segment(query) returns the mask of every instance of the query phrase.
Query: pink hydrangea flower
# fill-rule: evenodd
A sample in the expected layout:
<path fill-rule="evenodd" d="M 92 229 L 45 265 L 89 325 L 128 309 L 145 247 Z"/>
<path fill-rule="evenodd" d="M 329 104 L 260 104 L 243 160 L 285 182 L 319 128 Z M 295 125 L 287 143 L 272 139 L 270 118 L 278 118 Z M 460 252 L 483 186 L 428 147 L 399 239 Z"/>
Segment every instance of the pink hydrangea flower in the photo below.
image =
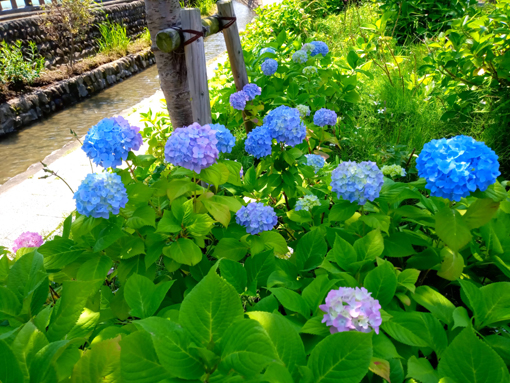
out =
<path fill-rule="evenodd" d="M 381 307 L 378 300 L 372 298 L 370 293 L 364 288 L 354 288 L 342 287 L 337 290 L 331 290 L 328 294 L 324 305 L 318 307 L 325 312 L 322 322 L 329 326 L 332 334 L 339 332 L 349 331 L 353 330 L 363 332 L 370 332 L 372 327 L 378 335 L 380 326 L 382 322 L 380 311 Z"/>
<path fill-rule="evenodd" d="M 13 252 L 16 253 L 18 249 L 25 247 L 38 247 L 42 245 L 44 241 L 42 237 L 37 233 L 33 232 L 24 232 L 14 241 Z"/>

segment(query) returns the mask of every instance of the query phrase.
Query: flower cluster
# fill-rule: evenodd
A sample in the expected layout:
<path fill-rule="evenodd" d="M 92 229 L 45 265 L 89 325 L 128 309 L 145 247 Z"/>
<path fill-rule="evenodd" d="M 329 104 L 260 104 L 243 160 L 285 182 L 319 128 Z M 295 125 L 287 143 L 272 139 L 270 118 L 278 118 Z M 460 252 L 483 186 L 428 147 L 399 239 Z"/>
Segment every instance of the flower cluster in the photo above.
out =
<path fill-rule="evenodd" d="M 272 230 L 277 223 L 277 216 L 272 207 L 266 206 L 262 203 L 253 202 L 238 210 L 236 214 L 236 222 L 240 225 L 245 226 L 248 234 L 257 234 L 263 231 L 267 231 Z"/>
<path fill-rule="evenodd" d="M 306 127 L 301 120 L 300 113 L 297 109 L 288 107 L 282 105 L 269 112 L 264 119 L 264 124 L 269 130 L 272 138 L 275 138 L 279 143 L 284 142 L 291 147 L 301 143 L 306 138 Z"/>
<path fill-rule="evenodd" d="M 264 61 L 261 66 L 261 69 L 264 75 L 269 76 L 271 76 L 275 74 L 278 68 L 278 63 L 276 60 L 272 59 L 269 58 Z"/>
<path fill-rule="evenodd" d="M 315 74 L 317 74 L 317 68 L 314 66 L 308 66 L 304 68 L 303 69 L 302 73 L 307 76 L 311 76 Z"/>
<path fill-rule="evenodd" d="M 318 197 L 314 195 L 306 195 L 301 199 L 300 199 L 296 202 L 295 209 L 297 211 L 304 210 L 309 212 L 312 208 L 316 206 L 320 206 L 320 203 Z"/>
<path fill-rule="evenodd" d="M 357 201 L 360 205 L 364 205 L 368 201 L 372 201 L 378 197 L 383 184 L 383 175 L 381 171 L 374 162 L 366 161 L 359 163 L 348 161 L 340 164 L 331 174 L 332 181 L 331 183 L 332 191 L 337 193 L 339 199 L 341 197 L 352 202 Z"/>
<path fill-rule="evenodd" d="M 308 56 L 306 51 L 304 50 L 298 50 L 293 54 L 292 59 L 295 63 L 303 64 L 304 62 L 305 64 L 308 59 Z"/>
<path fill-rule="evenodd" d="M 256 128 L 249 133 L 245 142 L 245 148 L 246 152 L 252 155 L 256 158 L 261 158 L 266 156 L 271 155 L 272 149 L 272 138 L 267 126 L 263 125 Z"/>
<path fill-rule="evenodd" d="M 114 173 L 93 173 L 86 176 L 75 193 L 74 198 L 76 201 L 76 207 L 78 212 L 83 215 L 98 218 L 102 217 L 108 219 L 110 211 L 114 214 L 119 214 L 119 209 L 124 208 L 128 200 L 127 193 L 120 176 Z"/>
<path fill-rule="evenodd" d="M 324 56 L 328 55 L 329 49 L 327 45 L 327 44 L 321 41 L 314 41 L 310 43 L 314 46 L 313 52 L 312 50 L 311 55 L 313 57 L 319 54 L 321 54 Z"/>
<path fill-rule="evenodd" d="M 297 105 L 296 108 L 300 113 L 303 118 L 310 115 L 311 111 L 309 107 L 305 105 L 299 104 L 301 105 Z"/>
<path fill-rule="evenodd" d="M 233 108 L 239 110 L 244 110 L 246 106 L 246 104 L 249 99 L 249 98 L 248 94 L 243 91 L 239 91 L 232 94 L 231 93 L 230 99 L 230 103 Z"/>
<path fill-rule="evenodd" d="M 329 326 L 332 334 L 339 332 L 349 331 L 353 330 L 361 332 L 370 332 L 372 327 L 377 335 L 379 332 L 379 327 L 382 323 L 380 311 L 381 307 L 378 300 L 372 298 L 370 293 L 364 288 L 359 288 L 341 287 L 337 290 L 331 290 L 326 297 L 325 304 L 318 307 L 325 313 L 322 322 Z"/>
<path fill-rule="evenodd" d="M 333 111 L 328 109 L 322 108 L 315 112 L 313 120 L 315 125 L 323 127 L 324 126 L 328 125 L 332 126 L 336 125 L 337 119 L 338 118 L 336 112 Z"/>
<path fill-rule="evenodd" d="M 193 171 L 200 173 L 202 169 L 209 167 L 216 162 L 219 152 L 217 148 L 218 140 L 216 137 L 216 131 L 211 129 L 209 125 L 200 126 L 198 123 L 194 123 L 187 127 L 179 128 L 174 131 L 169 138 L 165 146 L 165 157 L 166 161 Z"/>
<path fill-rule="evenodd" d="M 248 99 L 248 101 L 254 100 L 256 96 L 262 95 L 261 94 L 261 89 L 258 85 L 251 83 L 247 84 L 243 87 L 243 92 L 247 95 Z"/>
<path fill-rule="evenodd" d="M 309 154 L 304 156 L 307 158 L 307 165 L 313 167 L 316 173 L 321 169 L 322 169 L 325 164 L 325 160 L 322 156 L 314 154 Z"/>
<path fill-rule="evenodd" d="M 89 130 L 84 140 L 82 148 L 88 157 L 97 165 L 107 168 L 111 167 L 114 168 L 121 165 L 123 160 L 127 159 L 128 153 L 132 150 L 138 150 L 142 144 L 142 138 L 138 127 L 131 126 L 127 120 L 119 116 L 117 117 L 103 119 Z"/>
<path fill-rule="evenodd" d="M 406 176 L 406 172 L 405 169 L 398 165 L 384 165 L 381 169 L 383 175 L 388 176 L 392 178 L 397 177 L 402 177 Z"/>
<path fill-rule="evenodd" d="M 276 54 L 276 50 L 272 48 L 268 47 L 266 48 L 262 48 L 259 53 L 259 56 L 261 56 L 266 53 L 269 53 Z M 266 57 L 266 59 L 264 61 L 268 59 Z"/>
<path fill-rule="evenodd" d="M 302 46 L 301 50 L 306 51 L 304 52 L 311 53 L 315 48 L 316 47 L 312 44 L 310 43 L 306 43 Z"/>
<path fill-rule="evenodd" d="M 216 146 L 220 153 L 231 153 L 232 149 L 235 145 L 236 138 L 224 125 L 218 124 L 209 124 L 210 128 L 216 132 L 216 137 L 218 141 Z"/>
<path fill-rule="evenodd" d="M 38 247 L 42 245 L 44 241 L 42 237 L 38 233 L 32 232 L 24 232 L 14 241 L 14 245 L 12 249 L 15 254 L 19 248 L 27 248 Z"/>
<path fill-rule="evenodd" d="M 462 135 L 447 139 L 432 140 L 425 145 L 416 162 L 419 176 L 425 178 L 427 182 L 426 187 L 431 191 L 431 195 L 457 201 L 478 189 L 485 191 L 490 185 L 494 183 L 500 174 L 498 157 L 493 150 L 486 146 L 484 142 L 479 142 L 470 137 Z"/>

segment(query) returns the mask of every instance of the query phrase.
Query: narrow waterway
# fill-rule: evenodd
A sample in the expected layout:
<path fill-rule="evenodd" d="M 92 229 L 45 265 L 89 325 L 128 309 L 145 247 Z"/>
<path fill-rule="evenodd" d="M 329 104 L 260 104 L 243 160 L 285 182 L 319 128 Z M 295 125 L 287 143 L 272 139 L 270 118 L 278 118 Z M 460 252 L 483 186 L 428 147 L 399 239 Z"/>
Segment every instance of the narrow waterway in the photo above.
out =
<path fill-rule="evenodd" d="M 113 116 L 154 94 L 160 87 L 156 65 L 121 82 L 88 99 L 17 132 L 0 138 L 0 158 L 2 162 L 0 168 L 0 185 L 4 183 L 10 178 L 25 171 L 29 166 L 42 160 L 54 151 L 59 149 L 74 138 L 70 135 L 70 129 L 74 130 L 79 136 L 85 135 L 89 128 L 104 118 Z M 205 46 L 206 58 L 208 62 L 216 58 L 226 50 L 223 34 L 219 33 L 206 39 Z M 239 29 L 244 30 L 246 26 L 251 20 L 254 14 L 249 8 L 242 4 L 234 2 L 234 6 Z"/>

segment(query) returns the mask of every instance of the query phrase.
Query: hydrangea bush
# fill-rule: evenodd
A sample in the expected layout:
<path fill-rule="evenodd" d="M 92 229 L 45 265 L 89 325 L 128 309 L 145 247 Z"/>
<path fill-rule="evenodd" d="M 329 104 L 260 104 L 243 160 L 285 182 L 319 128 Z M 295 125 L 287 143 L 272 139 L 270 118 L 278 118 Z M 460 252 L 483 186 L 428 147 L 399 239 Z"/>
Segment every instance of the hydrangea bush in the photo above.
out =
<path fill-rule="evenodd" d="M 318 77 L 301 76 L 303 64 L 292 62 L 292 53 L 304 40 L 292 42 L 285 34 L 266 38 L 245 55 L 252 83 L 264 89 L 247 107 L 251 114 L 245 144 L 241 113 L 233 111 L 228 100 L 235 89 L 230 73 L 212 93 L 214 122 L 226 128 L 197 124 L 173 130 L 169 138 L 149 139 L 149 149 L 166 144 L 166 160 L 151 154 L 128 153 L 128 166 L 87 176 L 76 192 L 76 209 L 56 232 L 47 235 L 45 244 L 18 250 L 16 256 L 0 247 L 0 380 L 12 382 L 52 382 L 105 381 L 157 383 L 166 382 L 269 382 L 302 383 L 329 382 L 374 383 L 379 382 L 508 383 L 510 279 L 507 249 L 510 243 L 509 183 L 499 177 L 497 160 L 485 144 L 465 138 L 433 141 L 420 152 L 416 166 L 412 156 L 405 158 L 407 178 L 385 178 L 375 162 L 348 162 L 348 140 L 317 125 L 294 106 L 307 104 L 313 116 L 322 108 L 348 115 L 355 75 L 338 68 L 330 54 L 309 57 L 324 76 L 339 80 L 324 82 Z M 269 44 L 277 49 L 281 67 L 276 76 L 266 77 L 260 69 L 259 47 Z M 219 157 L 232 143 L 227 131 L 237 132 L 240 144 Z M 285 7 L 285 13 L 302 15 L 296 7 Z M 452 193 L 452 184 L 460 186 L 464 194 Z M 374 157 L 380 165 L 389 161 Z"/>
<path fill-rule="evenodd" d="M 12 249 L 13 253 L 16 253 L 18 249 L 23 248 L 27 248 L 38 247 L 42 245 L 44 241 L 40 234 L 33 232 L 28 232 L 28 231 L 23 233 L 14 241 L 14 245 Z"/>

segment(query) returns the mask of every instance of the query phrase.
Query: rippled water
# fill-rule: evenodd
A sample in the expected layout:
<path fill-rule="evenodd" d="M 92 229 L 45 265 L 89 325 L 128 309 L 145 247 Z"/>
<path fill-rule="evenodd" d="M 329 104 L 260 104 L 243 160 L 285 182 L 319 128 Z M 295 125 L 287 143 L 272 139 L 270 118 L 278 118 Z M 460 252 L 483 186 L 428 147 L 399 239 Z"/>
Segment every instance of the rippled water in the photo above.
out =
<path fill-rule="evenodd" d="M 71 128 L 80 136 L 84 135 L 90 127 L 96 124 L 103 118 L 115 115 L 154 94 L 160 87 L 156 65 L 121 82 L 86 100 L 19 131 L 0 138 L 0 184 L 4 183 L 10 178 L 25 171 L 30 165 L 42 160 L 54 151 L 59 149 L 74 138 L 69 133 Z M 226 50 L 223 35 L 220 33 L 205 39 L 206 61 L 211 61 Z M 253 16 L 253 12 L 243 5 L 235 1 L 234 6 L 240 30 L 244 29 Z"/>

